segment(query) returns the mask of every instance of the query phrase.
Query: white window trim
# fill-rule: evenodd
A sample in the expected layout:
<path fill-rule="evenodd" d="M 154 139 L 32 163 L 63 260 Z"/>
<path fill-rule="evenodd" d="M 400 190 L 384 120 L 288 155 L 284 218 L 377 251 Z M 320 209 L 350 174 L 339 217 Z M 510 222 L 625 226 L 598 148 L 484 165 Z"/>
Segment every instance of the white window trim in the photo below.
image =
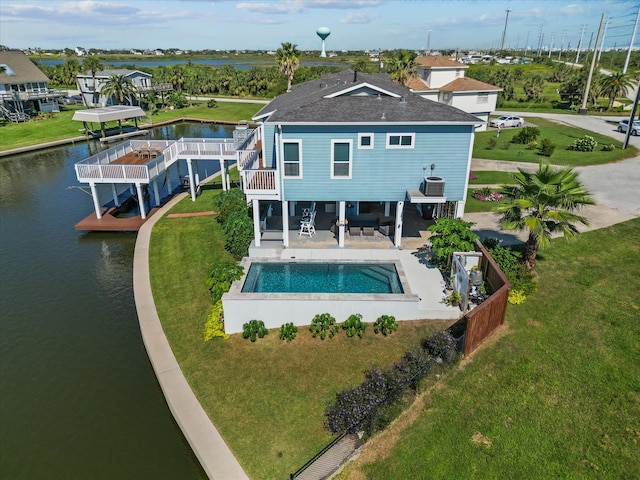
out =
<path fill-rule="evenodd" d="M 386 149 L 413 149 L 415 145 L 415 133 L 387 133 L 386 144 Z M 397 136 L 402 137 L 407 136 L 411 136 L 411 145 L 390 145 L 390 138 Z"/>
<path fill-rule="evenodd" d="M 288 179 L 302 178 L 303 175 L 302 170 L 303 165 L 302 144 L 302 139 L 281 139 L 282 177 Z M 285 163 L 293 163 L 291 162 L 286 162 L 284 152 L 284 143 L 294 143 L 298 144 L 299 162 L 299 174 L 296 176 L 286 175 Z"/>
<path fill-rule="evenodd" d="M 480 104 L 484 104 L 488 103 L 489 99 L 489 94 L 487 93 L 479 93 L 477 97 L 477 103 Z"/>
<path fill-rule="evenodd" d="M 352 179 L 353 151 L 352 139 L 331 139 L 331 151 L 330 174 L 330 178 L 338 180 L 347 179 Z M 334 176 L 334 145 L 337 143 L 349 143 L 349 171 L 348 176 Z"/>
<path fill-rule="evenodd" d="M 358 149 L 373 149 L 374 147 L 374 133 L 359 133 L 358 136 Z M 366 146 L 361 145 L 361 138 L 363 138 L 364 137 L 370 137 L 371 140 L 370 145 Z"/>

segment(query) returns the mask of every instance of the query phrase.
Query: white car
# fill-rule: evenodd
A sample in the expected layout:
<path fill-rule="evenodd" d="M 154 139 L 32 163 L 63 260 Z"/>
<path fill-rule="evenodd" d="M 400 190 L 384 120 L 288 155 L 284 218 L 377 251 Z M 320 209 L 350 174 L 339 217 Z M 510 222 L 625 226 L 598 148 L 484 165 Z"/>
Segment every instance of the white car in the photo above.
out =
<path fill-rule="evenodd" d="M 632 124 L 631 133 L 631 135 L 635 136 L 640 135 L 640 120 L 634 120 Z M 617 131 L 621 133 L 626 133 L 627 131 L 628 124 L 628 120 L 623 120 L 618 123 Z"/>
<path fill-rule="evenodd" d="M 504 115 L 490 121 L 490 126 L 498 128 L 513 127 L 520 127 L 524 124 L 524 120 L 522 117 L 510 115 Z"/>

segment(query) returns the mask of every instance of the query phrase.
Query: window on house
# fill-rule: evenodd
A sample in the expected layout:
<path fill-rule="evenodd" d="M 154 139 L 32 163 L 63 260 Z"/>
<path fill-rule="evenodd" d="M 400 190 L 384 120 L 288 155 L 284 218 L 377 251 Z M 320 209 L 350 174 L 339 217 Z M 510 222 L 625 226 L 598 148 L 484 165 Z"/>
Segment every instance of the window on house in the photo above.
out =
<path fill-rule="evenodd" d="M 488 93 L 479 93 L 477 99 L 477 103 L 481 104 L 486 103 L 488 103 L 488 97 L 489 97 Z"/>
<path fill-rule="evenodd" d="M 461 70 L 460 69 L 456 69 L 455 73 L 455 77 L 458 78 L 459 78 L 461 74 Z"/>
<path fill-rule="evenodd" d="M 302 177 L 301 163 L 302 161 L 301 150 L 301 141 L 298 140 L 294 141 L 289 140 L 287 141 L 283 141 L 282 148 L 283 153 L 284 177 Z"/>
<path fill-rule="evenodd" d="M 332 147 L 331 170 L 331 178 L 351 178 L 351 140 L 331 140 Z"/>
<path fill-rule="evenodd" d="M 403 133 L 401 134 L 387 134 L 387 148 L 413 148 L 414 144 L 415 133 Z"/>
<path fill-rule="evenodd" d="M 358 134 L 358 148 L 361 149 L 373 149 L 374 147 L 374 134 L 372 133 L 362 133 Z"/>

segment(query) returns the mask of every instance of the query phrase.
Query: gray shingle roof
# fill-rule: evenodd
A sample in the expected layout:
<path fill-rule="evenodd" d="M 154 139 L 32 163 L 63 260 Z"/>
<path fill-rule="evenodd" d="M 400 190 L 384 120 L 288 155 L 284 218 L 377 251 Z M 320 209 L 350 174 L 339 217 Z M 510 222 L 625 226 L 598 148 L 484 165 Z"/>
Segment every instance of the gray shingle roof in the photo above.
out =
<path fill-rule="evenodd" d="M 0 64 L 7 64 L 15 74 L 13 77 L 6 72 L 0 72 L 0 83 L 7 84 L 13 84 L 45 82 L 49 81 L 48 77 L 21 51 L 0 51 Z"/>
<path fill-rule="evenodd" d="M 291 91 L 277 97 L 258 112 L 254 118 L 263 117 L 266 113 L 274 112 L 266 121 L 277 123 L 453 123 L 477 124 L 481 121 L 476 117 L 456 108 L 425 99 L 405 87 L 390 80 L 387 74 L 372 74 L 358 73 L 354 80 L 354 72 L 349 69 L 338 73 L 324 75 L 320 78 L 293 86 Z M 374 94 L 363 95 L 346 93 L 332 98 L 325 97 L 349 89 L 355 89 L 361 92 L 365 90 Z M 366 84 L 390 94 L 377 94 L 370 88 L 366 88 Z"/>

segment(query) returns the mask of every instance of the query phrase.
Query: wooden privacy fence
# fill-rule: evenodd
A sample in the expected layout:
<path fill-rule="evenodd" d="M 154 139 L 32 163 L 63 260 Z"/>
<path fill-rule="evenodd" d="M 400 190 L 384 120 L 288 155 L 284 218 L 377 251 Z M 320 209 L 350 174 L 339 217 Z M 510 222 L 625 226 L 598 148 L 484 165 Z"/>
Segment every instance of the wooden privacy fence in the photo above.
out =
<path fill-rule="evenodd" d="M 507 278 L 487 251 L 478 241 L 476 249 L 484 255 L 481 267 L 485 279 L 490 286 L 493 292 L 490 297 L 465 315 L 466 321 L 466 329 L 463 354 L 468 355 L 472 352 L 499 327 L 504 323 L 510 286 Z"/>

